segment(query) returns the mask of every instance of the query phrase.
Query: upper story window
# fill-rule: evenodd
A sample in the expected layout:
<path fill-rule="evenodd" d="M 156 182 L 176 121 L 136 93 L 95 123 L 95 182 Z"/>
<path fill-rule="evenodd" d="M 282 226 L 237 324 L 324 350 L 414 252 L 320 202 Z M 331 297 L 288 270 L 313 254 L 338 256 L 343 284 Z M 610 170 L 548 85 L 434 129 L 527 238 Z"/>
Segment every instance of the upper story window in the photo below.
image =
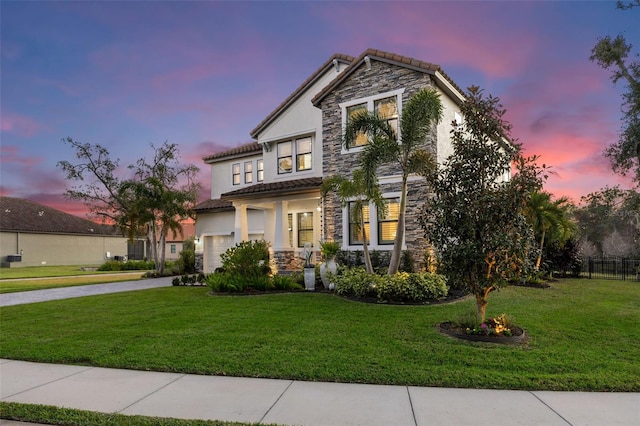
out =
<path fill-rule="evenodd" d="M 295 171 L 303 171 L 312 169 L 312 137 L 304 137 L 288 141 L 281 142 L 277 144 L 278 167 L 278 174 L 283 174 L 292 173 L 294 165 L 293 160 L 295 156 Z"/>
<path fill-rule="evenodd" d="M 264 162 L 262 159 L 258 159 L 260 160 L 257 160 L 257 181 L 260 182 L 264 181 Z"/>
<path fill-rule="evenodd" d="M 244 163 L 244 182 L 247 183 L 252 183 L 253 181 L 253 163 L 252 161 L 248 161 Z"/>
<path fill-rule="evenodd" d="M 235 185 L 239 185 L 241 182 L 241 178 L 240 163 L 234 163 L 232 166 L 232 184 Z"/>
<path fill-rule="evenodd" d="M 396 132 L 399 138 L 399 128 L 398 124 L 402 106 L 402 96 L 404 89 L 397 90 L 383 93 L 339 104 L 342 111 L 342 115 L 343 133 L 350 118 L 363 111 L 374 112 L 378 114 L 389 123 Z M 366 133 L 361 133 L 356 136 L 352 149 L 356 149 L 364 145 L 368 142 Z M 343 150 L 343 153 L 349 151 Z"/>

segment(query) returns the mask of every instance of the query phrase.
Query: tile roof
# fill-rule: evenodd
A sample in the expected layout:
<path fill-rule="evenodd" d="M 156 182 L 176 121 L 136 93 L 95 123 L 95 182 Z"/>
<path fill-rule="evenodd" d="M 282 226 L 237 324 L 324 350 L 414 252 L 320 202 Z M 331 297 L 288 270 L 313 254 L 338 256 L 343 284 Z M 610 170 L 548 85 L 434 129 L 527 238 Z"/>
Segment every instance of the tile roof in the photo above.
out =
<path fill-rule="evenodd" d="M 419 71 L 434 75 L 438 73 L 461 94 L 464 94 L 464 91 L 460 89 L 454 81 L 441 69 L 440 65 L 435 64 L 404 56 L 374 49 L 367 49 L 330 83 L 324 88 L 311 100 L 315 106 L 319 106 L 320 102 L 334 89 L 345 80 L 363 63 L 366 57 L 376 60 L 410 68 Z"/>
<path fill-rule="evenodd" d="M 229 201 L 218 199 L 210 199 L 202 202 L 197 205 L 194 209 L 197 212 L 202 212 L 214 210 L 233 210 L 233 204 Z"/>
<path fill-rule="evenodd" d="M 241 157 L 253 154 L 262 153 L 262 146 L 255 141 L 253 142 L 247 143 L 230 149 L 225 151 L 207 156 L 202 159 L 207 163 L 215 162 L 218 160 L 227 159 L 235 157 Z"/>
<path fill-rule="evenodd" d="M 0 197 L 0 230 L 5 231 L 64 234 L 100 235 L 115 236 L 123 236 L 114 226 L 104 225 L 63 212 L 41 204 L 24 199 L 9 197 Z"/>
<path fill-rule="evenodd" d="M 228 192 L 221 195 L 222 198 L 231 198 L 236 196 L 257 195 L 271 195 L 281 193 L 290 193 L 303 192 L 312 189 L 319 189 L 322 182 L 322 177 L 313 177 L 311 178 L 305 178 L 301 179 L 259 184 Z"/>
<path fill-rule="evenodd" d="M 337 53 L 333 55 L 323 64 L 276 108 L 260 123 L 250 132 L 251 137 L 257 138 L 259 133 L 267 126 L 285 109 L 307 90 L 310 86 L 316 82 L 319 77 L 329 68 L 333 66 L 334 61 L 349 65 L 354 59 L 354 57 L 343 54 Z"/>

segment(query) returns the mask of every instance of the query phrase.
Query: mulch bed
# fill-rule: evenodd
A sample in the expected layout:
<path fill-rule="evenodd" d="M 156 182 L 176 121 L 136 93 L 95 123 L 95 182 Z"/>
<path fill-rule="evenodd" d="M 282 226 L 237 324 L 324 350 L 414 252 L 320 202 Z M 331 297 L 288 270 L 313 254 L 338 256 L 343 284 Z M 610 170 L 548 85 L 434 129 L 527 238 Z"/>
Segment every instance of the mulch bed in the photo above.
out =
<path fill-rule="evenodd" d="M 483 342 L 503 344 L 519 344 L 526 343 L 528 336 L 523 328 L 516 326 L 511 326 L 512 336 L 496 335 L 488 335 L 468 334 L 465 328 L 456 325 L 451 322 L 445 322 L 437 325 L 437 329 L 442 333 L 458 339 L 476 342 Z"/>

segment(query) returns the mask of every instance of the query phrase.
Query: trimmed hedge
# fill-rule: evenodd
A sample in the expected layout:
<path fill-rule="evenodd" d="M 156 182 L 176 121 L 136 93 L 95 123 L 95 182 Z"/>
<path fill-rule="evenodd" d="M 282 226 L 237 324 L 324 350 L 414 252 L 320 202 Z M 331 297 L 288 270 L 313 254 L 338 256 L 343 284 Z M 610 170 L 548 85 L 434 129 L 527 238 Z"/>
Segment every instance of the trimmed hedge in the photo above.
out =
<path fill-rule="evenodd" d="M 336 289 L 336 294 L 359 298 L 375 298 L 382 303 L 390 302 L 399 303 L 423 303 L 438 300 L 447 296 L 448 290 L 445 277 L 441 275 L 427 272 L 413 273 L 401 272 L 391 276 L 385 275 L 369 274 L 362 268 L 345 269 L 340 275 L 335 277 Z"/>

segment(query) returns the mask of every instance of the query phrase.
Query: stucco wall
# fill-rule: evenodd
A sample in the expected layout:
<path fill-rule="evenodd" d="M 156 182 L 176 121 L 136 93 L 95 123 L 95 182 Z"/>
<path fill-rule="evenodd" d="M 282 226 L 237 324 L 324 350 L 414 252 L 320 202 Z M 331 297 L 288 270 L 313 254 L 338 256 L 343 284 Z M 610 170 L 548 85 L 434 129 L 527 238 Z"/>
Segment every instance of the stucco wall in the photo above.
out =
<path fill-rule="evenodd" d="M 101 265 L 106 260 L 105 253 L 109 252 L 111 256 L 127 256 L 127 239 L 123 237 L 39 234 L 18 232 L 0 232 L 0 240 L 1 260 L 4 265 L 7 255 L 19 254 L 22 250 L 22 262 L 11 263 L 11 267 L 39 266 L 44 265 Z"/>

